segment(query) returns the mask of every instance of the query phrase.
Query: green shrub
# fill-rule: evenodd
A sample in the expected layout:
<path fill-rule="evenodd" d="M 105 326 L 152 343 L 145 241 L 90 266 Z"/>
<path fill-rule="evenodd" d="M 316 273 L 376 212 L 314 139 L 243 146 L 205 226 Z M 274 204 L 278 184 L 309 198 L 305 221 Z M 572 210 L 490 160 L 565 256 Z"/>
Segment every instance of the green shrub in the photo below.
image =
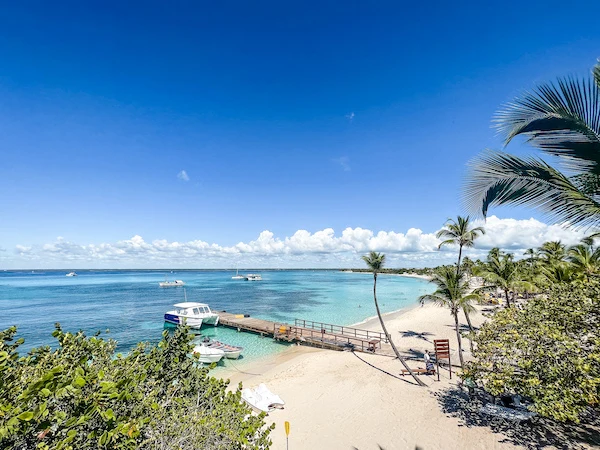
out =
<path fill-rule="evenodd" d="M 234 392 L 227 392 L 228 382 L 208 376 L 208 369 L 200 368 L 189 355 L 193 337 L 186 328 L 179 329 L 170 337 L 166 331 L 157 347 L 143 342 L 126 355 L 115 354 L 116 342 L 95 336 L 89 338 L 81 331 L 75 334 L 66 332 L 57 324 L 53 335 L 58 343 L 57 348 L 39 347 L 22 356 L 17 352 L 23 340 L 14 341 L 17 331 L 14 326 L 0 333 L 0 448 L 31 449 L 86 449 L 90 448 L 123 449 L 145 448 L 152 449 L 268 449 L 270 445 L 269 435 L 274 426 L 266 427 L 263 414 L 254 416 L 246 405 L 241 402 L 241 386 Z"/>

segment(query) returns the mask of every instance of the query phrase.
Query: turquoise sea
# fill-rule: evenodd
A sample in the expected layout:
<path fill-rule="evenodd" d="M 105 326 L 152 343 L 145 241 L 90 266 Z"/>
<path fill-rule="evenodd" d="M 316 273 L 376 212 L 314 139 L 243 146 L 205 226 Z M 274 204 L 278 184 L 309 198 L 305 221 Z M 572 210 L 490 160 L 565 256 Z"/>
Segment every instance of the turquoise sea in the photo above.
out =
<path fill-rule="evenodd" d="M 164 328 L 163 315 L 175 303 L 184 301 L 184 288 L 188 300 L 208 303 L 212 309 L 245 314 L 266 319 L 293 323 L 295 318 L 345 325 L 354 324 L 376 314 L 372 298 L 373 278 L 370 274 L 320 270 L 294 270 L 260 271 L 264 280 L 257 282 L 231 279 L 231 271 L 107 271 L 77 270 L 78 277 L 66 277 L 64 271 L 12 271 L 0 272 L 0 330 L 13 325 L 18 326 L 18 335 L 26 340 L 22 350 L 54 343 L 51 335 L 55 322 L 60 322 L 65 330 L 74 331 L 81 329 L 91 334 L 97 331 L 111 330 L 106 336 L 118 341 L 120 351 L 126 351 L 140 341 L 158 342 Z M 432 291 L 432 286 L 423 280 L 394 276 L 380 275 L 378 279 L 378 297 L 382 311 L 387 312 L 415 305 L 418 295 Z M 218 327 L 202 327 L 201 334 L 246 347 L 242 357 L 246 361 L 283 350 L 287 346 L 275 342 L 271 339 Z M 160 288 L 158 284 L 167 274 L 170 280 L 181 279 L 186 283 L 186 287 Z"/>

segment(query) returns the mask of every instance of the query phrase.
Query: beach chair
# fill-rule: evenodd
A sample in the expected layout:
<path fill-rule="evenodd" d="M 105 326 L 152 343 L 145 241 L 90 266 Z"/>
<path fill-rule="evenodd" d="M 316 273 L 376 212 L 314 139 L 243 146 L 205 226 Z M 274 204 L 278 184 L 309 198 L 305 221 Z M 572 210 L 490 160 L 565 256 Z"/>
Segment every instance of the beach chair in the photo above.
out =
<path fill-rule="evenodd" d="M 416 369 L 411 369 L 413 373 L 418 374 L 422 374 L 429 375 L 427 374 L 435 375 L 436 373 L 436 369 L 428 370 L 424 368 L 418 368 Z M 401 374 L 402 376 L 410 374 L 409 370 L 403 369 L 402 368 Z"/>

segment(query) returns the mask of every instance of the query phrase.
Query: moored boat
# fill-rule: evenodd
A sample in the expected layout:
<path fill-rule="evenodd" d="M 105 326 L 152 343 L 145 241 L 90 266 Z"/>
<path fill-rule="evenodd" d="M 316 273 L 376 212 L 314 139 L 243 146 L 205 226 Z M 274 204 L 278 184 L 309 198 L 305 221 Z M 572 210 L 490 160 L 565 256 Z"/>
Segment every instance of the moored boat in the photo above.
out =
<path fill-rule="evenodd" d="M 166 278 L 164 282 L 159 282 L 159 286 L 162 287 L 174 287 L 183 286 L 186 284 L 181 280 L 168 281 Z"/>
<path fill-rule="evenodd" d="M 242 275 L 239 275 L 238 269 L 236 269 L 236 275 L 234 276 L 232 276 L 232 280 L 244 280 L 246 277 Z"/>
<path fill-rule="evenodd" d="M 203 363 L 215 363 L 221 360 L 225 356 L 225 352 L 221 349 L 213 348 L 203 344 L 200 344 L 195 346 L 192 352 L 193 354 L 198 356 L 198 360 Z"/>
<path fill-rule="evenodd" d="M 71 273 L 67 273 L 66 276 L 69 277 L 74 277 L 78 275 L 74 272 L 69 272 Z"/>
<path fill-rule="evenodd" d="M 187 325 L 193 328 L 200 328 L 202 324 L 210 324 L 216 326 L 218 323 L 219 315 L 211 311 L 209 306 L 207 304 L 194 302 L 184 302 L 182 303 L 174 304 L 175 310 L 168 311 L 164 316 L 164 321 L 177 325 Z"/>
<path fill-rule="evenodd" d="M 262 276 L 259 274 L 247 274 L 245 277 L 246 280 L 251 281 L 260 281 L 262 280 Z"/>
<path fill-rule="evenodd" d="M 204 338 L 202 341 L 203 344 L 211 348 L 215 348 L 221 350 L 223 350 L 225 354 L 225 358 L 230 359 L 238 359 L 241 354 L 243 350 L 243 347 L 233 345 L 224 343 L 219 341 L 208 339 L 210 338 Z"/>

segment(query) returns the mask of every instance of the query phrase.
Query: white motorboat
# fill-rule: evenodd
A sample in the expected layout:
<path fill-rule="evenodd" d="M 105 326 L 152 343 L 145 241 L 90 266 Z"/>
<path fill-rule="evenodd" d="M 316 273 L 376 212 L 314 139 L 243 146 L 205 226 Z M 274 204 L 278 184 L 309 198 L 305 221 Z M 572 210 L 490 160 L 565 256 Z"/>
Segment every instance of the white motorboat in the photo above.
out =
<path fill-rule="evenodd" d="M 247 274 L 245 277 L 246 280 L 251 281 L 260 281 L 262 280 L 262 276 L 259 274 Z"/>
<path fill-rule="evenodd" d="M 203 344 L 200 344 L 195 346 L 193 350 L 193 354 L 198 356 L 198 360 L 203 363 L 215 363 L 221 360 L 225 356 L 225 352 L 221 349 L 213 348 Z"/>
<path fill-rule="evenodd" d="M 74 277 L 78 275 L 74 272 L 69 272 L 71 273 L 67 273 L 66 276 L 69 277 Z"/>
<path fill-rule="evenodd" d="M 268 389 L 264 383 L 261 383 L 257 388 L 253 389 L 246 388 L 242 390 L 242 399 L 248 403 L 251 406 L 256 409 L 267 413 L 275 409 L 283 409 L 285 403 L 278 395 L 274 394 Z"/>
<path fill-rule="evenodd" d="M 241 354 L 243 347 L 228 344 L 220 342 L 221 341 L 212 340 L 208 337 L 204 337 L 201 341 L 203 344 L 209 347 L 218 349 L 223 350 L 225 354 L 225 358 L 230 359 L 238 359 Z"/>
<path fill-rule="evenodd" d="M 242 275 L 239 275 L 238 269 L 236 269 L 236 275 L 234 276 L 232 276 L 232 280 L 244 280 L 246 277 Z"/>
<path fill-rule="evenodd" d="M 162 287 L 174 287 L 183 286 L 186 284 L 181 280 L 179 280 L 169 281 L 166 277 L 164 282 L 159 282 L 159 286 Z"/>
<path fill-rule="evenodd" d="M 209 306 L 207 304 L 194 302 L 182 302 L 174 305 L 175 310 L 168 311 L 164 316 L 165 321 L 177 325 L 187 325 L 193 328 L 200 328 L 202 324 L 210 324 L 216 326 L 218 325 L 219 315 L 211 311 Z"/>

